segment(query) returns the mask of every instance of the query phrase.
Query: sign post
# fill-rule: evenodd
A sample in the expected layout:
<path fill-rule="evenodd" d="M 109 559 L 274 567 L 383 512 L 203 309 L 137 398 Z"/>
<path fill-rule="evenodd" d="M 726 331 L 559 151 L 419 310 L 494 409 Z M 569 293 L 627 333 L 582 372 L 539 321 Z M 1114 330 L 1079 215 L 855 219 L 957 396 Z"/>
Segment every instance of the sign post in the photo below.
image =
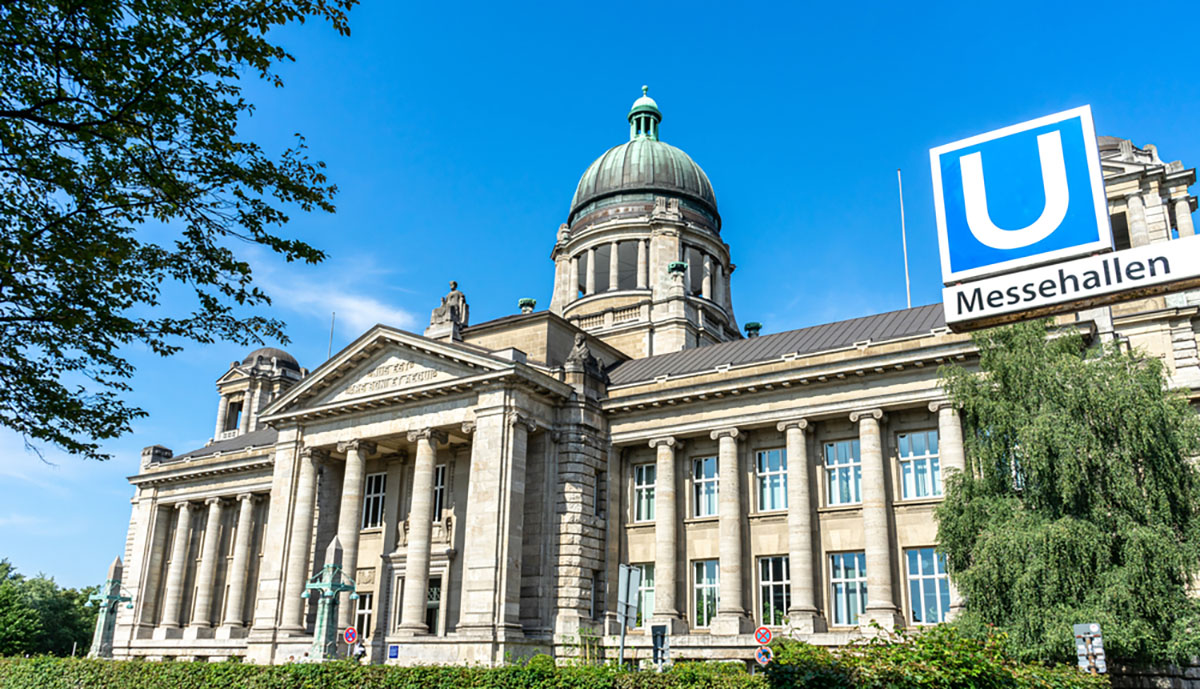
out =
<path fill-rule="evenodd" d="M 626 629 L 631 619 L 636 623 L 638 595 L 641 581 L 641 569 L 627 564 L 620 564 L 619 569 L 618 600 L 617 610 L 620 629 L 619 656 L 619 664 L 624 666 L 624 653 Z"/>
<path fill-rule="evenodd" d="M 765 626 L 760 626 L 755 630 L 754 635 L 755 641 L 760 645 L 755 654 L 755 659 L 761 666 L 765 666 L 770 663 L 773 657 L 773 652 L 768 646 L 772 640 L 773 634 L 771 630 Z"/>
<path fill-rule="evenodd" d="M 1077 655 L 1078 666 L 1085 671 L 1095 674 L 1107 672 L 1106 657 L 1104 649 L 1100 625 L 1095 623 L 1073 625 Z"/>

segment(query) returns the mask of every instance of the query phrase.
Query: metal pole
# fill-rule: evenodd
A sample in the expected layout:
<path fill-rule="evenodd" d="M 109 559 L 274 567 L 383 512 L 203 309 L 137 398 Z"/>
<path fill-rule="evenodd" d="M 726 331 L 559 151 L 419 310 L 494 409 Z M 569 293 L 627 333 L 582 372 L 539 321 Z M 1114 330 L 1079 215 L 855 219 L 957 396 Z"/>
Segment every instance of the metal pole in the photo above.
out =
<path fill-rule="evenodd" d="M 912 308 L 909 270 L 907 248 L 905 220 L 902 184 L 901 171 L 898 167 L 897 174 L 899 193 L 901 222 L 903 251 L 905 274 L 907 308 Z"/>
<path fill-rule="evenodd" d="M 623 613 L 619 614 L 620 625 L 621 625 L 620 633 L 619 652 L 618 667 L 624 667 L 624 655 L 625 641 L 627 622 Z"/>
<path fill-rule="evenodd" d="M 336 315 L 335 311 L 331 313 L 331 325 L 327 358 L 331 358 L 332 350 L 332 345 L 334 333 L 334 326 Z"/>

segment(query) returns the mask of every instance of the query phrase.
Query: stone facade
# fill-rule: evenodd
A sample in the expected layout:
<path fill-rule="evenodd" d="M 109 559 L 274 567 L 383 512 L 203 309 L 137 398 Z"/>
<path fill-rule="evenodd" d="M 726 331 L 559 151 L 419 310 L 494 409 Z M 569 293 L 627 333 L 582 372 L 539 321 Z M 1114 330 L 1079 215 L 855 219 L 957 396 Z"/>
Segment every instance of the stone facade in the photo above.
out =
<path fill-rule="evenodd" d="M 959 417 L 938 385 L 938 366 L 952 362 L 970 366 L 977 356 L 968 337 L 947 331 L 938 304 L 743 340 L 736 329 L 728 280 L 733 268 L 708 178 L 684 155 L 650 147 L 634 173 L 589 170 L 552 251 L 557 273 L 551 307 L 469 325 L 465 297 L 454 286 L 423 336 L 378 325 L 310 373 L 280 350 L 258 350 L 220 377 L 216 433 L 208 446 L 177 456 L 159 444 L 146 449 L 137 475 L 122 586 L 133 594 L 133 606 L 118 612 L 113 651 L 117 657 L 216 659 L 236 656 L 264 664 L 302 658 L 313 642 L 314 609 L 301 595 L 336 535 L 360 598 L 340 600 L 339 627 L 357 626 L 373 663 L 493 663 L 538 652 L 569 656 L 615 653 L 618 564 L 641 565 L 646 573 L 639 624 L 627 637 L 628 658 L 649 658 L 649 624 L 668 625 L 674 659 L 752 659 L 755 625 L 782 626 L 818 644 L 844 644 L 874 623 L 894 629 L 951 617 L 962 603 L 937 565 L 934 508 L 941 498 L 941 475 L 964 469 Z M 1133 245 L 1192 234 L 1194 172 L 1122 140 L 1103 138 L 1101 145 L 1117 242 Z M 1163 360 L 1175 384 L 1200 390 L 1196 294 L 1176 294 L 1058 318 L 1093 339 L 1121 339 Z M 661 114 L 647 96 L 630 113 L 631 136 L 657 144 Z"/>

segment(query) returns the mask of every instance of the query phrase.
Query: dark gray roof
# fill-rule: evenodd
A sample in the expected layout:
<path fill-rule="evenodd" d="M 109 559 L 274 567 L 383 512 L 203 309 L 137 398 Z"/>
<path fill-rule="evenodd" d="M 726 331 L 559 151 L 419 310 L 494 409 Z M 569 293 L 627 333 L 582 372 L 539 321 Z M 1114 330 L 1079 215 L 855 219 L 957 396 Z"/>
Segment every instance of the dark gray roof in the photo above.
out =
<path fill-rule="evenodd" d="M 230 439 L 218 441 L 205 446 L 174 457 L 174 460 L 190 457 L 207 456 L 218 452 L 227 453 L 253 446 L 274 446 L 279 432 L 272 428 L 264 428 L 240 435 Z"/>
<path fill-rule="evenodd" d="M 941 303 L 804 328 L 623 362 L 608 373 L 611 385 L 628 384 L 650 380 L 663 375 L 676 376 L 711 370 L 720 365 L 742 365 L 777 359 L 786 354 L 796 353 L 804 355 L 845 347 L 867 340 L 876 342 L 924 333 L 946 326 Z"/>
<path fill-rule="evenodd" d="M 277 359 L 280 366 L 294 370 L 299 371 L 300 367 L 296 359 L 291 355 L 285 351 L 274 347 L 262 347 L 248 354 L 243 360 L 243 365 L 254 365 L 258 357 L 262 357 L 267 364 L 273 358 Z"/>

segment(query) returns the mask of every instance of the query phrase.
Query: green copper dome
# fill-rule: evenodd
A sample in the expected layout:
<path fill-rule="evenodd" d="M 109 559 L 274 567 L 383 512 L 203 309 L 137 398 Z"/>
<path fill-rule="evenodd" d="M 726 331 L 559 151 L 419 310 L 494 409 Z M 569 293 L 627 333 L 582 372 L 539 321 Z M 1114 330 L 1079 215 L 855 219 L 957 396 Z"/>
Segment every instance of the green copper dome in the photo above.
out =
<path fill-rule="evenodd" d="M 575 213 L 596 200 L 615 195 L 640 192 L 660 193 L 664 195 L 685 197 L 696 202 L 716 217 L 717 207 L 714 191 L 706 174 L 684 151 L 658 140 L 658 125 L 662 117 L 656 103 L 647 94 L 643 86 L 643 96 L 636 101 L 628 116 L 630 123 L 630 141 L 611 148 L 590 165 L 581 177 L 572 201 L 569 222 L 573 222 Z"/>

